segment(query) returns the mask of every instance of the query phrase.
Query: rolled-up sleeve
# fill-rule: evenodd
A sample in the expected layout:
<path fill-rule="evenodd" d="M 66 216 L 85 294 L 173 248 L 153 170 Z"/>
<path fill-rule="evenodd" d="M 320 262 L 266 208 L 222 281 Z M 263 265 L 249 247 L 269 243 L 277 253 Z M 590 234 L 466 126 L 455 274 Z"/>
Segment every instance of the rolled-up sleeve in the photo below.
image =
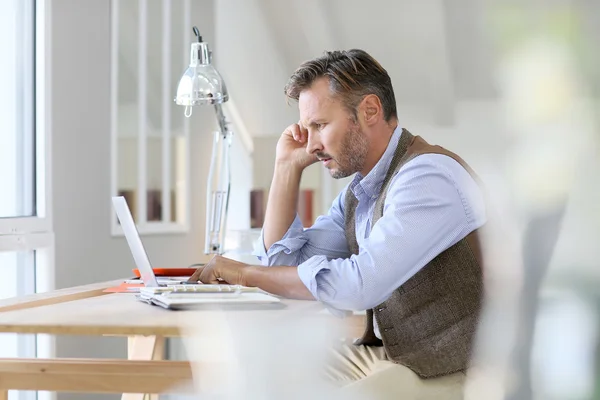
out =
<path fill-rule="evenodd" d="M 300 279 L 313 295 L 316 299 L 321 301 L 334 316 L 341 317 L 345 317 L 351 314 L 350 310 L 346 309 L 340 309 L 333 306 L 322 298 L 327 299 L 336 297 L 336 291 L 335 287 L 331 285 L 329 281 L 325 280 L 317 280 L 317 276 L 324 273 L 325 274 L 329 272 L 332 260 L 328 260 L 326 256 L 314 256 L 298 266 L 298 274 Z M 338 259 L 337 261 L 342 261 L 342 259 Z M 320 298 L 316 296 L 322 296 Z"/>
<path fill-rule="evenodd" d="M 335 199 L 327 215 L 320 216 L 310 228 L 304 229 L 298 215 L 297 215 L 282 239 L 276 242 L 267 250 L 264 245 L 264 229 L 255 245 L 253 254 L 258 257 L 262 265 L 266 266 L 281 265 L 296 266 L 314 257 L 324 257 L 325 260 L 337 258 L 344 258 L 350 255 L 345 237 L 343 201 L 346 190 L 345 188 Z"/>
<path fill-rule="evenodd" d="M 297 214 L 294 220 L 290 227 L 281 240 L 275 243 L 267 250 L 264 245 L 264 231 L 262 231 L 259 239 L 256 244 L 254 251 L 254 255 L 258 257 L 262 264 L 266 266 L 273 265 L 297 265 L 299 251 L 306 243 L 308 239 L 298 215 Z"/>
<path fill-rule="evenodd" d="M 298 266 L 298 274 L 301 280 L 313 295 L 320 293 L 316 279 L 317 275 L 323 271 L 329 271 L 329 260 L 323 256 L 315 256 Z M 335 296 L 335 288 L 331 287 L 329 291 L 328 290 L 330 296 Z"/>

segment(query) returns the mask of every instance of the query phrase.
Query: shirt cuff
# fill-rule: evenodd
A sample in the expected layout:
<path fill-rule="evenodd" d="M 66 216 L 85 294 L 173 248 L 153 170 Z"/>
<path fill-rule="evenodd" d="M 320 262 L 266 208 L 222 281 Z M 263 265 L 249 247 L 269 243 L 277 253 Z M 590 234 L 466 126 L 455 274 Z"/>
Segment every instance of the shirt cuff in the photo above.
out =
<path fill-rule="evenodd" d="M 317 281 L 317 276 L 321 273 L 326 273 L 329 269 L 329 260 L 324 256 L 314 256 L 298 266 L 297 270 L 300 279 L 316 300 L 322 302 L 330 313 L 337 317 L 343 318 L 352 314 L 352 312 L 344 310 L 340 310 L 331 306 L 324 302 L 321 295 L 322 293 L 321 289 Z M 328 287 L 326 291 L 328 297 L 335 296 L 336 292 L 334 288 Z"/>
<path fill-rule="evenodd" d="M 254 243 L 252 255 L 258 257 L 261 261 L 267 258 L 267 252 L 264 245 L 264 230 L 261 230 L 261 232 L 258 240 Z"/>
<path fill-rule="evenodd" d="M 316 279 L 317 275 L 323 271 L 329 271 L 328 261 L 325 256 L 314 256 L 298 266 L 298 274 L 300 279 L 316 300 L 322 301 L 319 295 L 319 287 Z M 333 288 L 334 292 L 331 294 L 335 295 L 335 291 Z"/>
<path fill-rule="evenodd" d="M 282 239 L 275 243 L 267 250 L 264 244 L 264 228 L 261 232 L 260 238 L 255 244 L 254 249 L 252 254 L 259 258 L 259 259 L 263 265 L 272 265 L 278 254 L 282 253 L 289 255 L 301 249 L 306 243 L 308 239 L 304 233 L 304 229 L 298 214 L 296 214 L 295 218 L 288 230 L 282 238 Z"/>

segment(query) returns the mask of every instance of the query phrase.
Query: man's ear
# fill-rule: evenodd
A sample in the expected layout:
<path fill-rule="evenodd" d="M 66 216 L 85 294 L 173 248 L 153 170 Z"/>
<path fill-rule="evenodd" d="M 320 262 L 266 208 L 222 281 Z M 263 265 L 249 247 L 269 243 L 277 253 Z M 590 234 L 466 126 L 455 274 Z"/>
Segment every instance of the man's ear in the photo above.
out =
<path fill-rule="evenodd" d="M 373 125 L 383 118 L 383 110 L 381 102 L 378 96 L 373 94 L 369 94 L 364 97 L 359 106 L 359 112 L 363 118 L 364 122 L 367 126 Z"/>

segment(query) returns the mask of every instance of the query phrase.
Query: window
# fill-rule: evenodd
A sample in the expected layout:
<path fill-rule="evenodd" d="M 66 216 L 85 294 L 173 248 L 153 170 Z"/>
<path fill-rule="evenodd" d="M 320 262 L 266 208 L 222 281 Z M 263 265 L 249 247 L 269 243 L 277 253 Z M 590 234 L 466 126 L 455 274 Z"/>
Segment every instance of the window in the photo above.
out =
<path fill-rule="evenodd" d="M 184 109 L 173 102 L 180 75 L 189 62 L 189 43 L 191 39 L 190 0 L 165 0 L 159 1 L 137 0 L 111 0 L 111 81 L 112 195 L 121 195 L 125 197 L 141 234 L 188 231 L 189 199 L 189 161 L 188 154 L 189 132 L 189 119 L 184 117 Z M 122 234 L 115 213 L 111 212 L 113 235 Z"/>
<path fill-rule="evenodd" d="M 32 1 L 25 1 L 10 0 L 0 5 L 0 32 L 4 38 L 10 38 L 14 40 L 3 40 L 3 53 L 8 57 L 0 63 L 0 101 L 0 133 L 0 184 L 3 194 L 0 198 L 0 217 L 15 217 L 32 216 L 34 211 L 33 197 L 35 192 L 34 149 L 34 101 L 34 90 L 33 86 L 34 78 L 33 22 Z"/>
<path fill-rule="evenodd" d="M 2 58 L 0 62 L 0 164 L 0 286 L 0 298 L 19 296 L 53 289 L 53 237 L 50 210 L 50 170 L 49 145 L 50 141 L 48 112 L 49 96 L 46 86 L 51 73 L 47 68 L 48 30 L 49 11 L 44 0 L 5 0 L 0 3 L 0 34 L 2 38 Z M 47 336 L 0 334 L 0 357 L 51 357 L 52 343 Z M 10 391 L 9 400 L 35 399 L 38 395 L 34 392 Z"/>
<path fill-rule="evenodd" d="M 0 282 L 0 298 L 6 298 L 35 293 L 35 254 L 32 250 L 27 252 L 0 252 L 0 273 L 3 278 Z M 35 357 L 36 344 L 35 343 L 35 335 L 20 335 L 16 334 L 2 333 L 0 336 L 0 357 Z"/>

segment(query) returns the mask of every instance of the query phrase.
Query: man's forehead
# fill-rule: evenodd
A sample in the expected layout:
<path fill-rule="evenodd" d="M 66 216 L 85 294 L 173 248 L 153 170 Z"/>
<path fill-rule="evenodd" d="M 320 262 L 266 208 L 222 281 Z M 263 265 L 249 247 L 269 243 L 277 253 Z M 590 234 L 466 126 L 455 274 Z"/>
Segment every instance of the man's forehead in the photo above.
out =
<path fill-rule="evenodd" d="M 336 100 L 326 85 L 324 89 L 322 84 L 318 85 L 316 81 L 311 87 L 301 92 L 299 98 L 299 109 L 302 122 L 310 123 L 311 121 L 332 110 L 335 106 Z"/>
<path fill-rule="evenodd" d="M 334 101 L 333 97 L 331 93 L 328 89 L 324 90 L 321 88 L 313 86 L 304 90 L 300 93 L 299 100 L 299 104 L 308 107 L 325 107 L 330 105 Z"/>

